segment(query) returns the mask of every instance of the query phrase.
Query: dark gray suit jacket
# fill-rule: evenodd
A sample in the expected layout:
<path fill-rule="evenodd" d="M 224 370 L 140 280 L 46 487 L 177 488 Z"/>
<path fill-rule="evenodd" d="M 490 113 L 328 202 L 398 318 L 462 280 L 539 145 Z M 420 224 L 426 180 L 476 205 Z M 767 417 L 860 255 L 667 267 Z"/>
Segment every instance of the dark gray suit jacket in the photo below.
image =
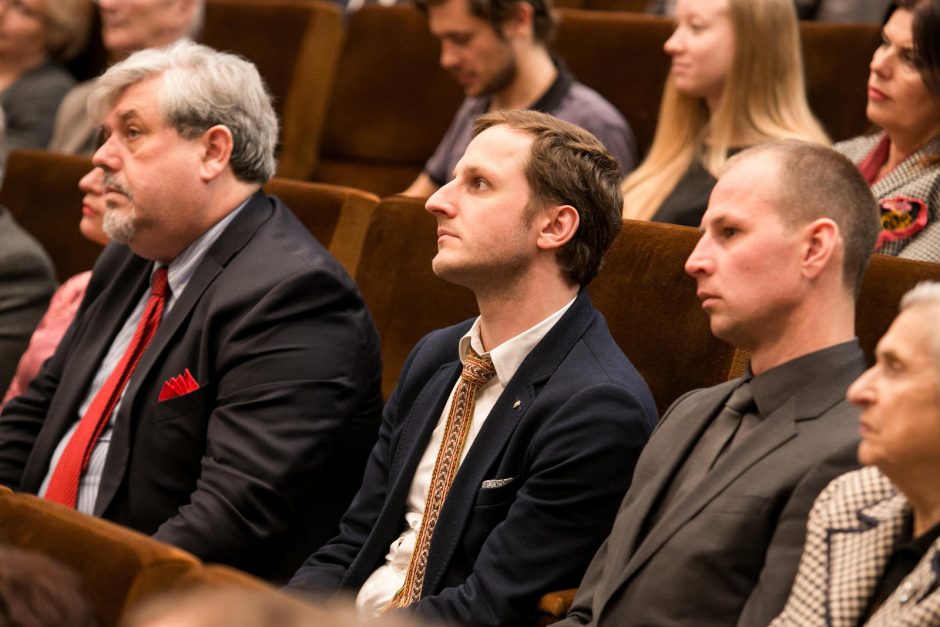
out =
<path fill-rule="evenodd" d="M 19 360 L 27 346 L 32 333 L 40 320 L 56 287 L 55 275 L 52 263 L 40 244 L 17 224 L 8 210 L 0 205 L 0 398 L 5 393 L 14 374 Z"/>
<path fill-rule="evenodd" d="M 806 517 L 816 496 L 831 478 L 857 466 L 855 459 L 858 437 L 857 411 L 844 400 L 847 387 L 865 368 L 863 353 L 856 345 L 854 357 L 828 376 L 799 390 L 749 434 L 732 453 L 722 457 L 698 489 L 678 504 L 640 540 L 642 526 L 659 496 L 718 408 L 723 405 L 738 381 L 690 393 L 677 400 L 661 422 L 639 459 L 631 489 L 623 501 L 611 534 L 595 556 L 581 584 L 567 619 L 558 625 L 662 626 L 667 625 L 721 626 L 738 625 L 766 626 L 784 605 L 797 568 L 805 534 Z"/>

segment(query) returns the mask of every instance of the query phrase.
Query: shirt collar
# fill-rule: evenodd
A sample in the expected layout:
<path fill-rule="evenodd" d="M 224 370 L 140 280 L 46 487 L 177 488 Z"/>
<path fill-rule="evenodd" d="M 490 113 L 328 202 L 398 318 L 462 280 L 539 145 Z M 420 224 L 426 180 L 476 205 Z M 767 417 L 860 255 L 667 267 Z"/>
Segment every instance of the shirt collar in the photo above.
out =
<path fill-rule="evenodd" d="M 803 388 L 821 379 L 825 379 L 830 373 L 839 369 L 847 362 L 857 359 L 859 348 L 858 339 L 852 340 L 810 353 L 784 363 L 756 376 L 751 375 L 750 364 L 746 369 L 745 378 L 750 380 L 756 403 L 761 416 L 766 417 L 770 415 Z"/>
<path fill-rule="evenodd" d="M 168 282 L 173 300 L 180 295 L 192 277 L 197 267 L 212 245 L 248 203 L 252 196 L 249 197 L 191 244 L 168 265 Z M 154 264 L 154 270 L 164 264 Z"/>
<path fill-rule="evenodd" d="M 575 79 L 563 59 L 552 55 L 552 61 L 556 68 L 557 76 L 546 92 L 541 95 L 528 109 L 547 113 L 551 113 L 559 108 L 563 99 L 569 92 Z M 486 96 L 480 100 L 482 111 L 488 111 L 490 104 L 490 98 Z"/>
<path fill-rule="evenodd" d="M 553 327 L 576 300 L 576 296 L 563 307 L 529 329 L 506 341 L 487 353 L 483 349 L 480 333 L 480 324 L 481 318 L 477 317 L 470 329 L 459 341 L 458 352 L 461 363 L 465 363 L 465 357 L 468 347 L 472 346 L 475 351 L 482 356 L 488 354 L 493 362 L 497 378 L 501 386 L 505 387 L 515 374 L 519 367 L 531 351 Z"/>

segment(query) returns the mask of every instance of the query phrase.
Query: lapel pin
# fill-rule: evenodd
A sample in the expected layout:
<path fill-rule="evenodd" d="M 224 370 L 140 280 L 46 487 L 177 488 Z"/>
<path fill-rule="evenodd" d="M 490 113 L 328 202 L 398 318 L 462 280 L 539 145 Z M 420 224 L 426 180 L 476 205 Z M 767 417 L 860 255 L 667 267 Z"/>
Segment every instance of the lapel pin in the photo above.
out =
<path fill-rule="evenodd" d="M 516 400 L 512 407 L 514 408 L 512 409 L 517 409 L 521 406 L 521 402 L 520 400 Z"/>

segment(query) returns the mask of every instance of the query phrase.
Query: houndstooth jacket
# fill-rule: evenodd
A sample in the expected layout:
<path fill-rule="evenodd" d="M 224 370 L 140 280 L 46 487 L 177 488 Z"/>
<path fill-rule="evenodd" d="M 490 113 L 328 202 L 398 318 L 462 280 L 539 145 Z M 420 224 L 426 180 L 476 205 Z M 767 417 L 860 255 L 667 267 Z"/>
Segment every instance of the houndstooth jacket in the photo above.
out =
<path fill-rule="evenodd" d="M 885 204 L 899 198 L 918 199 L 926 203 L 927 222 L 923 229 L 906 238 L 886 242 L 878 252 L 890 255 L 940 263 L 940 163 L 926 164 L 921 162 L 926 155 L 940 153 L 940 136 L 934 138 L 872 186 L 872 192 L 884 209 Z M 835 149 L 846 156 L 858 166 L 877 145 L 885 134 L 878 134 L 859 137 L 836 144 Z"/>
<path fill-rule="evenodd" d="M 868 467 L 841 476 L 832 481 L 817 499 L 810 514 L 804 551 L 790 596 L 782 613 L 771 623 L 771 627 L 856 627 L 895 548 L 901 538 L 910 506 L 906 499 L 876 467 Z M 908 626 L 927 627 L 940 625 L 940 540 L 937 540 L 914 569 L 868 621 L 866 627 Z"/>

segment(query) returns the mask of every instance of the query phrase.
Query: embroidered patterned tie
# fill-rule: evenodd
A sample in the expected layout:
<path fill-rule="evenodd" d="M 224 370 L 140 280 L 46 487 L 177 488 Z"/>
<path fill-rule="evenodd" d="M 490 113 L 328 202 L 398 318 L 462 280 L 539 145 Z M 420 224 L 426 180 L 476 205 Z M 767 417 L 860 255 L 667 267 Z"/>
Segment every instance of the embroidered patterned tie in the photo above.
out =
<path fill-rule="evenodd" d="M 89 407 L 69 441 L 50 479 L 45 495 L 45 499 L 75 508 L 80 478 L 87 467 L 92 452 L 142 354 L 152 339 L 161 320 L 168 292 L 167 269 L 161 266 L 153 274 L 151 292 L 136 330 L 121 359 L 92 401 Z"/>
<path fill-rule="evenodd" d="M 420 528 L 403 586 L 383 610 L 405 607 L 417 601 L 421 596 L 431 541 L 442 507 L 458 468 L 474 411 L 477 391 L 495 375 L 495 369 L 489 356 L 482 357 L 469 347 L 447 419 L 442 443 L 437 455 Z"/>

